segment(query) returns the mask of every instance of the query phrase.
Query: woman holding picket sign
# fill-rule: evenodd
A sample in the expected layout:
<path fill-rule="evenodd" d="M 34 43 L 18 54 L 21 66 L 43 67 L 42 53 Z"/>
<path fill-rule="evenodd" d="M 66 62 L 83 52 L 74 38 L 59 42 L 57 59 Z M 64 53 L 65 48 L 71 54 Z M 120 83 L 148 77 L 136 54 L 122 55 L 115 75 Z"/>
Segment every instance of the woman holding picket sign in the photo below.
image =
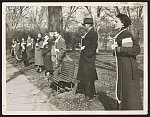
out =
<path fill-rule="evenodd" d="M 142 110 L 142 104 L 140 88 L 139 77 L 139 72 L 138 65 L 136 61 L 136 57 L 140 52 L 140 47 L 137 41 L 127 29 L 130 24 L 131 26 L 131 21 L 127 15 L 123 14 L 118 14 L 115 19 L 116 24 L 114 28 L 119 30 L 119 33 L 113 38 L 115 39 L 114 44 L 114 53 L 116 57 L 117 73 L 117 93 L 116 95 L 118 100 L 119 106 L 119 110 Z"/>

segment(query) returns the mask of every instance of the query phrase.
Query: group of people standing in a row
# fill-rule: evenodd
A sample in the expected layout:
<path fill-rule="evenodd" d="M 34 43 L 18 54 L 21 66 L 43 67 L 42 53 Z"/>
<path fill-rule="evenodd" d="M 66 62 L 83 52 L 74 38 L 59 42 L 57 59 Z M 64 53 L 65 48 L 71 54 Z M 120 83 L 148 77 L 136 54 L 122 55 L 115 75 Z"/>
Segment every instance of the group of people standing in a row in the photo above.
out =
<path fill-rule="evenodd" d="M 115 55 L 117 59 L 116 63 L 117 67 L 117 80 L 116 89 L 117 87 L 116 97 L 118 101 L 120 111 L 121 110 L 141 110 L 142 108 L 142 104 L 140 88 L 139 77 L 139 73 L 137 64 L 136 60 L 136 56 L 140 53 L 140 47 L 137 41 L 127 29 L 131 23 L 131 21 L 127 15 L 123 14 L 118 14 L 115 19 L 115 29 L 119 31 L 117 33 L 114 39 L 115 41 L 113 49 Z M 81 45 L 81 49 L 79 62 L 79 66 L 77 76 L 77 80 L 79 80 L 77 87 L 76 93 L 84 94 L 86 99 L 89 100 L 93 98 L 96 94 L 95 86 L 94 84 L 95 80 L 98 80 L 98 76 L 96 70 L 95 62 L 96 58 L 96 54 L 98 35 L 93 26 L 93 19 L 91 18 L 85 18 L 84 21 L 83 26 L 85 27 L 86 31 L 85 35 L 82 38 Z M 43 36 L 40 34 L 38 34 L 38 38 L 36 43 L 32 40 L 30 36 L 28 38 L 26 44 L 23 39 L 21 43 L 22 51 L 22 52 L 26 52 L 27 58 L 28 63 L 33 63 L 32 59 L 36 58 L 35 59 L 35 64 L 39 67 L 38 71 L 42 71 L 42 67 L 44 64 L 47 74 L 47 72 L 51 74 L 53 73 L 53 72 L 52 60 L 53 52 L 52 41 L 54 37 L 54 52 L 56 52 L 56 59 L 58 63 L 57 62 L 58 67 L 62 60 L 69 60 L 69 58 L 66 52 L 66 46 L 65 41 L 62 37 L 58 32 L 55 32 L 53 36 L 51 34 L 46 34 L 43 40 Z"/>
<path fill-rule="evenodd" d="M 72 61 L 72 59 L 67 55 L 66 50 L 66 44 L 64 39 L 59 32 L 48 32 L 50 33 L 45 33 L 44 36 L 40 33 L 39 33 L 35 43 L 33 37 L 32 39 L 29 35 L 26 42 L 24 38 L 23 37 L 20 43 L 18 40 L 13 40 L 12 45 L 12 52 L 11 50 L 13 57 L 14 55 L 16 59 L 19 60 L 17 56 L 21 55 L 20 59 L 24 61 L 24 66 L 29 66 L 27 65 L 33 64 L 36 66 L 37 70 L 39 73 L 45 70 L 45 74 L 46 76 L 53 75 L 54 70 L 53 69 L 53 64 L 55 60 L 56 66 L 54 67 L 58 68 L 60 65 L 62 61 Z"/>

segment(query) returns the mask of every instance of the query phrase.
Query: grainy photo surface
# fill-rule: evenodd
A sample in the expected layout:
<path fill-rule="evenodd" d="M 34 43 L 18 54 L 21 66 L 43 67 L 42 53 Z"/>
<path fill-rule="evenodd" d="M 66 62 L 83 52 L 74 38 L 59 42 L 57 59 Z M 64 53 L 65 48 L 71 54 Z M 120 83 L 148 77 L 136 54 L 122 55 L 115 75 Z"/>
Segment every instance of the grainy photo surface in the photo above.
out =
<path fill-rule="evenodd" d="M 2 7 L 2 75 L 2 110 L 4 115 L 16 115 L 20 114 L 29 115 L 78 115 L 84 114 L 88 115 L 127 114 L 147 114 L 148 104 L 148 91 L 147 81 L 148 83 L 147 68 L 148 36 L 147 27 L 148 22 L 147 19 L 147 2 L 107 2 L 109 3 L 101 2 L 62 2 L 61 5 L 57 2 L 33 3 L 18 2 L 14 3 L 3 2 Z"/>

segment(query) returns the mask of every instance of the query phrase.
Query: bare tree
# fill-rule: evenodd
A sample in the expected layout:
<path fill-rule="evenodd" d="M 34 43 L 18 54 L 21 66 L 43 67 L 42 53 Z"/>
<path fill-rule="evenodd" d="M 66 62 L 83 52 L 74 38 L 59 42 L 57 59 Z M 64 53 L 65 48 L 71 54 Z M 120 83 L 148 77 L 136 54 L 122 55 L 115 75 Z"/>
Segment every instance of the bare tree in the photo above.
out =
<path fill-rule="evenodd" d="M 131 20 L 130 10 L 129 6 L 126 7 L 127 13 L 128 15 Z"/>
<path fill-rule="evenodd" d="M 119 8 L 118 7 L 118 6 L 113 7 L 116 9 L 116 13 L 119 14 L 120 12 Z"/>
<path fill-rule="evenodd" d="M 97 17 L 100 17 L 100 13 L 101 13 L 102 6 L 98 6 L 97 9 Z"/>
<path fill-rule="evenodd" d="M 91 18 L 93 18 L 91 8 L 91 6 L 85 6 L 85 7 L 88 11 Z"/>
<path fill-rule="evenodd" d="M 74 6 L 70 6 L 69 14 L 68 15 L 64 26 L 63 31 L 65 31 L 68 25 L 68 23 L 72 16 L 77 10 L 79 7 Z"/>
<path fill-rule="evenodd" d="M 135 25 L 137 29 L 136 36 L 137 37 L 139 42 L 142 43 L 143 39 L 142 37 L 143 33 L 142 34 L 140 33 L 142 29 L 143 32 L 143 27 L 142 23 L 143 25 L 142 18 L 143 18 L 142 15 L 143 11 L 142 13 L 143 9 L 143 6 L 139 6 L 138 8 L 137 6 L 137 17 L 136 22 L 138 23 L 134 23 L 138 25 Z"/>
<path fill-rule="evenodd" d="M 16 30 L 18 24 L 21 20 L 23 18 L 28 14 L 28 11 L 30 7 L 28 6 L 7 6 L 6 9 L 6 23 L 10 30 Z"/>
<path fill-rule="evenodd" d="M 29 17 L 29 21 L 33 24 L 34 24 L 34 29 L 37 29 L 40 33 L 42 28 L 43 29 L 46 24 L 47 26 L 47 20 L 46 22 L 47 16 L 47 9 L 48 11 L 47 7 L 43 6 L 39 7 L 36 7 L 36 10 L 35 8 L 34 12 L 31 13 Z"/>

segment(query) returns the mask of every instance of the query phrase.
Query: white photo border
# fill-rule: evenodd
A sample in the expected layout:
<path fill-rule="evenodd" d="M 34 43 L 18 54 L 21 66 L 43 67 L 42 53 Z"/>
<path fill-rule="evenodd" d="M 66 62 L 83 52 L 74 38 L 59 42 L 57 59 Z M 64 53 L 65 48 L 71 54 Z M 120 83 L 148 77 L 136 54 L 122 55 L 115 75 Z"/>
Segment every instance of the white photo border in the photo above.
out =
<path fill-rule="evenodd" d="M 129 115 L 127 114 L 134 115 L 146 115 L 148 112 L 148 4 L 149 3 L 145 2 L 61 2 L 61 5 L 60 2 L 36 2 L 38 3 L 32 2 L 3 2 L 2 5 L 2 114 L 5 115 Z M 5 27 L 6 19 L 6 6 L 61 6 L 85 6 L 85 3 L 86 3 L 86 6 L 114 6 L 115 3 L 115 6 L 145 6 L 143 7 L 144 21 L 144 89 L 143 87 L 144 91 L 143 106 L 143 110 L 138 111 L 132 110 L 134 111 L 7 111 L 6 108 L 6 32 L 5 34 L 6 26 Z"/>

